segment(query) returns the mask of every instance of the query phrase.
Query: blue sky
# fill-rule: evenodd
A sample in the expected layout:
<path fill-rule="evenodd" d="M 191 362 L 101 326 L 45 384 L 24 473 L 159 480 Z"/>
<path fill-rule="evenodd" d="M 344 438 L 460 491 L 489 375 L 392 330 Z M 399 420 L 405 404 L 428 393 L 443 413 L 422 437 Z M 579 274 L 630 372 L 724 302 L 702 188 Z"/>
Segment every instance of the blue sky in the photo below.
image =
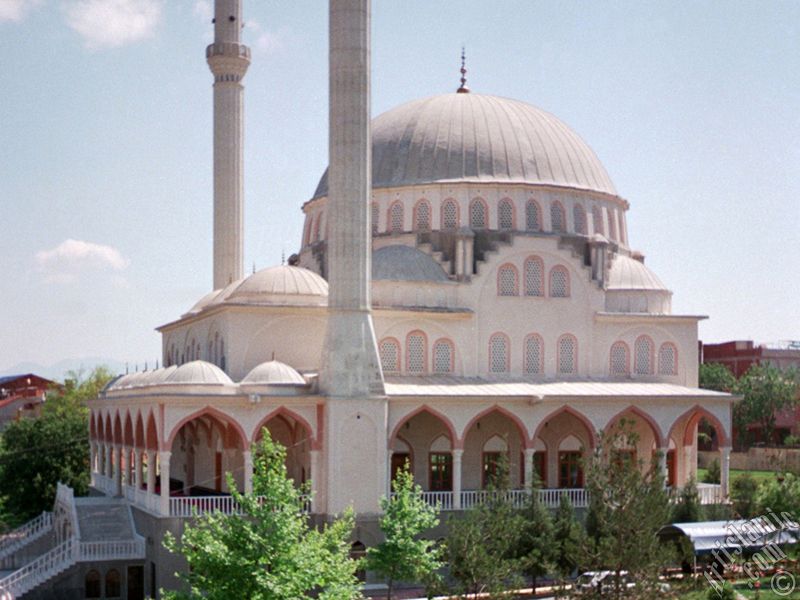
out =
<path fill-rule="evenodd" d="M 800 239 L 800 2 L 541 2 L 529 0 L 373 0 L 373 114 L 415 98 L 452 91 L 457 87 L 460 49 L 466 43 L 470 86 L 476 92 L 519 98 L 553 112 L 579 133 L 599 155 L 621 195 L 631 202 L 628 219 L 631 242 L 674 293 L 674 312 L 711 315 L 699 329 L 704 340 L 751 339 L 766 341 L 800 338 L 798 263 Z M 204 47 L 211 40 L 210 2 L 194 0 L 0 0 L 0 197 L 4 213 L 1 248 L 0 370 L 22 361 L 53 362 L 67 357 L 102 356 L 135 363 L 158 358 L 161 345 L 153 327 L 176 318 L 211 287 L 211 76 L 204 61 Z M 253 49 L 253 63 L 246 78 L 246 265 L 265 268 L 298 248 L 302 225 L 300 205 L 310 197 L 327 162 L 327 1 L 245 0 L 245 40 Z"/>

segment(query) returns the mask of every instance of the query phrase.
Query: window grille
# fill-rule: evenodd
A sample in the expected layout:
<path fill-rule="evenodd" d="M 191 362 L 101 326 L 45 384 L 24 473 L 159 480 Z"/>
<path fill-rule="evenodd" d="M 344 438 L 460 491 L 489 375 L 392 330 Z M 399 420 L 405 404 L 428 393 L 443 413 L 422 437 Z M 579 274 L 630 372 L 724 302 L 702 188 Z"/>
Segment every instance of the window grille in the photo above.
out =
<path fill-rule="evenodd" d="M 617 224 L 616 215 L 616 211 L 612 210 L 609 210 L 609 235 L 612 240 L 618 240 L 617 233 L 616 222 Z"/>
<path fill-rule="evenodd" d="M 425 337 L 420 333 L 411 333 L 407 339 L 407 346 L 408 356 L 406 369 L 410 373 L 424 373 L 426 369 L 425 346 Z"/>
<path fill-rule="evenodd" d="M 527 338 L 525 342 L 525 373 L 530 374 L 541 374 L 543 371 L 542 367 L 543 363 L 543 354 L 542 341 L 540 337 L 536 335 L 532 335 Z"/>
<path fill-rule="evenodd" d="M 442 229 L 457 229 L 458 225 L 458 208 L 455 202 L 451 199 L 445 201 L 442 207 Z"/>
<path fill-rule="evenodd" d="M 389 230 L 393 233 L 399 233 L 403 231 L 404 211 L 402 203 L 396 202 L 390 207 L 390 219 Z"/>
<path fill-rule="evenodd" d="M 506 338 L 500 334 L 496 334 L 491 337 L 490 342 L 489 372 L 493 373 L 506 373 L 508 370 L 508 344 Z"/>
<path fill-rule="evenodd" d="M 518 286 L 516 269 L 511 265 L 503 265 L 498 271 L 498 294 L 501 296 L 514 296 L 518 295 Z"/>
<path fill-rule="evenodd" d="M 674 345 L 670 343 L 661 344 L 659 351 L 659 374 L 664 375 L 676 375 L 676 350 Z"/>
<path fill-rule="evenodd" d="M 565 229 L 565 218 L 563 208 L 557 201 L 551 205 L 551 230 L 554 232 L 563 232 Z"/>
<path fill-rule="evenodd" d="M 415 230 L 422 231 L 430 231 L 431 227 L 430 216 L 430 206 L 427 201 L 421 201 L 417 204 L 415 218 L 416 216 Z"/>
<path fill-rule="evenodd" d="M 599 206 L 595 206 L 592 210 L 594 232 L 605 236 L 605 229 L 603 223 L 602 212 Z"/>
<path fill-rule="evenodd" d="M 584 207 L 576 203 L 573 208 L 573 215 L 575 232 L 579 234 L 587 235 L 586 213 Z"/>
<path fill-rule="evenodd" d="M 450 342 L 443 340 L 439 340 L 434 344 L 433 351 L 433 367 L 434 373 L 451 373 L 453 369 L 453 348 Z"/>
<path fill-rule="evenodd" d="M 486 229 L 486 209 L 484 203 L 480 200 L 474 200 L 470 207 L 470 226 L 474 229 Z"/>
<path fill-rule="evenodd" d="M 629 374 L 629 367 L 628 350 L 625 344 L 621 342 L 617 342 L 612 345 L 610 353 L 610 374 L 620 376 Z"/>
<path fill-rule="evenodd" d="M 539 208 L 537 204 L 534 200 L 529 200 L 526 204 L 525 212 L 526 218 L 526 229 L 529 231 L 539 231 L 541 227 L 539 215 Z"/>
<path fill-rule="evenodd" d="M 637 338 L 635 345 L 635 368 L 636 374 L 643 375 L 647 375 L 652 374 L 652 357 L 653 349 L 651 340 L 644 336 Z"/>
<path fill-rule="evenodd" d="M 498 211 L 499 229 L 504 230 L 512 230 L 514 225 L 513 220 L 513 207 L 510 200 L 502 200 L 498 207 Z"/>
<path fill-rule="evenodd" d="M 384 340 L 380 342 L 379 350 L 382 368 L 385 373 L 396 373 L 400 371 L 399 362 L 399 346 L 395 340 Z"/>
<path fill-rule="evenodd" d="M 372 203 L 371 208 L 371 230 L 373 235 L 378 233 L 379 223 L 379 207 L 377 203 Z"/>
<path fill-rule="evenodd" d="M 524 266 L 525 286 L 525 295 L 530 296 L 544 296 L 543 285 L 543 262 L 537 257 L 530 257 L 526 259 Z"/>
<path fill-rule="evenodd" d="M 550 297 L 569 297 L 570 293 L 569 286 L 569 275 L 565 268 L 561 266 L 557 266 L 552 269 L 550 275 Z"/>
<path fill-rule="evenodd" d="M 577 343 L 574 337 L 570 335 L 561 337 L 559 341 L 558 370 L 559 374 L 574 374 L 576 371 L 576 357 Z"/>

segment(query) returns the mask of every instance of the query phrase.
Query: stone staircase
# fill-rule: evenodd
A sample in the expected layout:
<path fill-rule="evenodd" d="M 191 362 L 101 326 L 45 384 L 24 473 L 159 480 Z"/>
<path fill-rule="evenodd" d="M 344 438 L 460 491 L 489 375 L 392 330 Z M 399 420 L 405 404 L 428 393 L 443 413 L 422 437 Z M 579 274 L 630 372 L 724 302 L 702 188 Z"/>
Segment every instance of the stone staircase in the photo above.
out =
<path fill-rule="evenodd" d="M 6 571 L 13 570 L 13 560 L 14 554 L 33 543 L 52 531 L 53 515 L 51 512 L 43 512 L 42 514 L 9 533 L 0 537 L 0 571 Z"/>

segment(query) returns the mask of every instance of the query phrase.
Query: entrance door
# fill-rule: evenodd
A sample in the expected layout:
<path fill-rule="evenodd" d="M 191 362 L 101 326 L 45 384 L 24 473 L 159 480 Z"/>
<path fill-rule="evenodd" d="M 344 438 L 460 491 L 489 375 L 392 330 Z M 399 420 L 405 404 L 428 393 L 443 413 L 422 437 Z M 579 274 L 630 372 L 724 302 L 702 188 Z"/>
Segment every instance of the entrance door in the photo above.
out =
<path fill-rule="evenodd" d="M 127 587 L 128 591 L 127 596 L 128 600 L 144 600 L 144 566 L 129 566 L 127 570 Z"/>
<path fill-rule="evenodd" d="M 559 453 L 559 488 L 583 488 L 583 483 L 582 457 L 580 451 L 565 451 Z"/>

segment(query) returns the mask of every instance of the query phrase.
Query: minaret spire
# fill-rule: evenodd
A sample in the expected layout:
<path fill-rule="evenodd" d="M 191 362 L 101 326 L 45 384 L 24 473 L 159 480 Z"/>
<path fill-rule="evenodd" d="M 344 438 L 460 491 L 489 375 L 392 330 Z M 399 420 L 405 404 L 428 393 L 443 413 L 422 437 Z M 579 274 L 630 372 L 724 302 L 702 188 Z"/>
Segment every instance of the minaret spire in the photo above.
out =
<path fill-rule="evenodd" d="M 243 257 L 243 86 L 241 82 L 250 64 L 250 49 L 241 43 L 242 17 L 242 0 L 215 0 L 214 22 L 215 40 L 206 50 L 207 61 L 214 78 L 213 94 L 214 100 L 214 167 L 213 288 L 219 289 L 242 277 L 244 269 Z"/>
<path fill-rule="evenodd" d="M 466 47 L 462 46 L 461 61 L 461 66 L 460 71 L 461 75 L 460 82 L 461 86 L 457 89 L 457 93 L 469 93 L 470 91 L 466 84 L 467 82 L 466 76 L 467 70 L 465 64 L 466 64 L 465 53 L 465 48 Z"/>

